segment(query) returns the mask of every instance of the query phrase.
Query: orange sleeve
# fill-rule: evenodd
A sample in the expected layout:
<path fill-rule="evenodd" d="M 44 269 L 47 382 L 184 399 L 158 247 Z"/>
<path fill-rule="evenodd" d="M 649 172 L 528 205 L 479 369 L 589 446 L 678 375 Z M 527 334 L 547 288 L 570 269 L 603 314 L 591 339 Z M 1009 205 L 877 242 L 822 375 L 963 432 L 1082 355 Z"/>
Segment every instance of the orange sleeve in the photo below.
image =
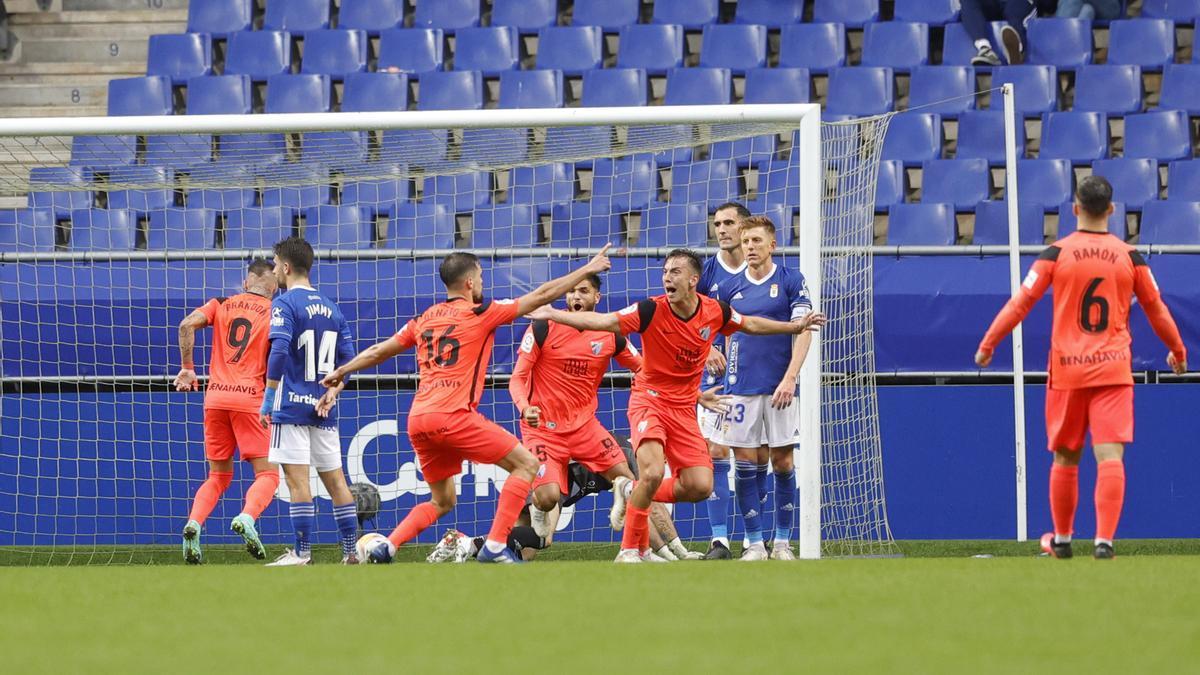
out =
<path fill-rule="evenodd" d="M 418 331 L 417 322 L 415 318 L 407 322 L 403 328 L 395 334 L 394 338 L 400 345 L 402 350 L 406 350 L 412 348 L 416 345 L 416 339 Z"/>
<path fill-rule="evenodd" d="M 616 342 L 617 350 L 614 357 L 618 364 L 634 373 L 640 372 L 644 360 L 634 345 L 623 336 L 616 336 Z"/>
<path fill-rule="evenodd" d="M 1179 360 L 1186 360 L 1186 349 L 1176 324 L 1162 297 L 1151 270 L 1142 257 L 1136 251 L 1130 254 L 1134 260 L 1135 267 L 1134 292 L 1156 334 Z"/>
<path fill-rule="evenodd" d="M 636 332 L 644 332 L 649 326 L 657 307 L 654 301 L 650 299 L 646 299 L 625 308 L 617 312 L 620 334 L 625 335 Z"/>
<path fill-rule="evenodd" d="M 979 350 L 989 355 L 993 352 L 997 344 L 1013 330 L 1027 315 L 1032 308 L 1041 298 L 1052 283 L 1055 263 L 1060 249 L 1052 245 L 1034 263 L 1018 291 L 1006 304 L 996 317 L 979 345 Z"/>
<path fill-rule="evenodd" d="M 532 326 L 526 330 L 518 351 L 518 358 L 509 383 L 509 391 L 511 399 L 519 412 L 523 412 L 530 405 L 529 401 L 531 374 L 540 353 L 540 348 L 535 339 Z"/>
<path fill-rule="evenodd" d="M 196 310 L 203 314 L 206 318 L 209 325 L 213 325 L 219 308 L 223 299 L 213 298 Z"/>
<path fill-rule="evenodd" d="M 518 307 L 516 301 L 509 299 L 504 300 L 498 300 L 489 302 L 481 313 L 481 318 L 488 331 L 502 325 L 511 323 L 518 318 Z"/>

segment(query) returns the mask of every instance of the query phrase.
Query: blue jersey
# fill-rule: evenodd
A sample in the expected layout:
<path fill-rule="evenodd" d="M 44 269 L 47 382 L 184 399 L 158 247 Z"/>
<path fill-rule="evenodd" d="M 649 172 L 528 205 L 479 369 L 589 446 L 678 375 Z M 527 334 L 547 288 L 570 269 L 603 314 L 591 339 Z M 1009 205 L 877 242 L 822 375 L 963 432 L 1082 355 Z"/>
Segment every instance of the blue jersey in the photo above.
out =
<path fill-rule="evenodd" d="M 721 260 L 719 254 L 709 258 L 704 262 L 697 291 L 702 294 L 715 299 L 718 298 L 718 288 L 725 282 L 743 272 L 747 266 L 745 262 L 736 268 L 730 268 Z M 701 388 L 706 389 L 711 387 L 717 383 L 717 379 L 706 371 L 703 376 Z M 722 334 L 713 343 L 713 347 L 724 352 L 725 348 L 725 338 Z"/>
<path fill-rule="evenodd" d="M 774 263 L 774 268 L 766 278 L 758 281 L 750 279 L 748 270 L 720 284 L 718 299 L 726 302 L 743 316 L 756 316 L 785 322 L 800 318 L 812 311 L 812 304 L 803 274 Z M 792 354 L 792 335 L 750 335 L 738 333 L 731 336 L 727 356 L 728 362 L 723 393 L 746 396 L 750 395 L 773 394 L 787 370 Z"/>
<path fill-rule="evenodd" d="M 354 355 L 352 338 L 347 322 L 335 304 L 314 289 L 296 286 L 276 297 L 272 303 L 269 340 L 274 344 L 279 338 L 287 342 L 286 358 L 271 416 L 274 423 L 325 427 L 336 426 L 336 406 L 326 418 L 317 417 L 314 407 L 326 389 L 320 382 L 331 371 L 349 361 Z"/>

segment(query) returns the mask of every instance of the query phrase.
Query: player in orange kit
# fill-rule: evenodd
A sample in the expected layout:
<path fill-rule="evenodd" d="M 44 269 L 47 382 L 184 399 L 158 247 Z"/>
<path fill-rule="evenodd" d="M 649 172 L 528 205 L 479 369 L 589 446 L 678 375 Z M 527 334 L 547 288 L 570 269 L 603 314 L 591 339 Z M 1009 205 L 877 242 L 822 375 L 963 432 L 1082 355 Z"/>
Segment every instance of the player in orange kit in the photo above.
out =
<path fill-rule="evenodd" d="M 648 512 L 651 502 L 701 501 L 710 495 L 713 483 L 712 460 L 697 423 L 695 411 L 696 395 L 710 348 L 719 333 L 727 335 L 740 330 L 752 334 L 796 334 L 815 329 L 826 322 L 824 315 L 815 312 L 793 322 L 782 322 L 738 314 L 725 303 L 696 293 L 703 266 L 694 252 L 678 248 L 667 255 L 663 272 L 664 295 L 641 301 L 616 313 L 566 312 L 545 307 L 531 314 L 531 318 L 552 320 L 581 330 L 597 330 L 623 334 L 642 333 L 644 364 L 634 383 L 629 405 L 632 444 L 635 448 L 639 478 L 627 495 L 615 490 L 619 510 L 627 502 L 621 550 L 615 561 L 621 563 L 640 563 L 649 547 Z M 664 468 L 668 463 L 674 475 L 664 480 Z"/>
<path fill-rule="evenodd" d="M 280 483 L 277 467 L 268 461 L 269 430 L 259 424 L 258 413 L 264 394 L 271 300 L 278 286 L 269 261 L 259 259 L 250 263 L 243 287 L 246 292 L 227 298 L 214 298 L 187 316 L 178 327 L 182 367 L 174 381 L 176 391 L 198 390 L 199 386 L 193 359 L 195 332 L 207 326 L 215 329 L 204 408 L 205 449 L 209 465 L 209 476 L 197 491 L 183 535 L 183 549 L 186 562 L 198 565 L 202 560 L 199 537 L 204 522 L 233 479 L 232 457 L 235 446 L 243 460 L 250 463 L 255 473 L 255 480 L 247 492 L 244 510 L 234 519 L 233 529 L 243 536 L 248 551 L 257 559 L 265 559 L 266 552 L 255 527 L 255 521 L 270 503 Z"/>
<path fill-rule="evenodd" d="M 536 459 L 512 434 L 477 412 L 497 327 L 512 321 L 559 297 L 589 275 L 608 270 L 607 244 L 591 261 L 565 276 L 547 282 L 516 300 L 483 301 L 482 269 L 476 256 L 463 252 L 452 253 L 442 262 L 439 272 L 449 297 L 411 320 L 394 336 L 365 350 L 345 365 L 332 371 L 322 382 L 330 388 L 323 400 L 336 397 L 344 385 L 344 375 L 378 364 L 410 348 L 417 347 L 420 384 L 408 415 L 408 433 L 432 496 L 431 501 L 417 505 L 385 540 L 373 546 L 368 554 L 369 562 L 390 563 L 397 547 L 410 540 L 454 507 L 456 500 L 454 477 L 460 472 L 462 460 L 497 465 L 508 471 L 491 530 L 477 558 L 480 562 L 519 563 L 506 544 L 511 527 L 525 503 L 539 465 Z"/>
<path fill-rule="evenodd" d="M 1048 447 L 1055 454 L 1050 476 L 1050 500 L 1054 531 L 1041 538 L 1041 548 L 1058 559 L 1072 557 L 1071 537 L 1078 496 L 1078 469 L 1086 434 L 1090 430 L 1098 467 L 1095 500 L 1097 530 L 1094 543 L 1094 558 L 1114 558 L 1113 541 L 1123 505 L 1125 484 L 1123 461 L 1124 445 L 1133 441 L 1133 384 L 1128 323 L 1132 296 L 1136 295 L 1157 335 L 1169 347 L 1168 364 L 1177 375 L 1186 371 L 1186 349 L 1144 257 L 1131 246 L 1107 232 L 1107 218 L 1113 213 L 1111 184 L 1102 177 L 1093 175 L 1080 180 L 1073 209 L 1078 219 L 1078 230 L 1047 248 L 1031 268 L 1018 293 L 1003 307 L 981 342 L 974 359 L 981 368 L 989 366 L 996 344 L 1020 323 L 1049 287 L 1053 286 L 1053 317 L 1046 404 Z"/>

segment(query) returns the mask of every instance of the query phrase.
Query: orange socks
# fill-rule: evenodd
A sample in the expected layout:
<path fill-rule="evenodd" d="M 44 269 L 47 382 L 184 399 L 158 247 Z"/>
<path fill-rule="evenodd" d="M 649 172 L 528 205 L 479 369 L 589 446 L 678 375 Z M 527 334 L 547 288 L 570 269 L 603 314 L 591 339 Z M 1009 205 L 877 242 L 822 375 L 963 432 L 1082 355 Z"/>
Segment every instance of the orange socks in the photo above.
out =
<path fill-rule="evenodd" d="M 434 523 L 438 517 L 437 510 L 430 501 L 415 506 L 388 537 L 393 546 L 398 547 L 415 537 L 422 531 Z"/>
<path fill-rule="evenodd" d="M 655 502 L 666 503 L 675 503 L 676 499 L 674 490 L 676 479 L 673 475 L 663 479 L 658 488 L 651 499 Z"/>
<path fill-rule="evenodd" d="M 222 495 L 231 483 L 233 476 L 232 472 L 210 472 L 208 477 L 198 490 L 195 496 L 190 514 L 188 518 L 202 524 L 209 515 Z"/>
<path fill-rule="evenodd" d="M 255 479 L 246 494 L 243 512 L 257 520 L 266 507 L 270 504 L 279 485 L 280 480 L 278 470 L 270 469 L 255 473 Z"/>
<path fill-rule="evenodd" d="M 1103 541 L 1111 544 L 1114 538 L 1122 510 L 1125 487 L 1125 474 L 1122 460 L 1116 459 L 1102 462 L 1098 464 L 1095 494 L 1096 524 L 1097 522 L 1096 537 L 1097 542 Z"/>
<path fill-rule="evenodd" d="M 648 510 L 629 505 L 626 510 L 626 517 L 621 546 L 622 550 L 633 550 L 642 551 L 644 542 L 648 541 Z"/>
<path fill-rule="evenodd" d="M 487 536 L 487 540 L 503 545 L 507 542 L 508 536 L 529 495 L 531 488 L 531 482 L 516 476 L 510 475 L 506 480 L 500 495 L 496 513 L 491 530 Z"/>
<path fill-rule="evenodd" d="M 1050 475 L 1049 497 L 1055 534 L 1059 536 L 1059 541 L 1069 541 L 1069 537 L 1073 532 L 1073 522 L 1076 511 L 1078 498 L 1078 481 L 1079 467 L 1054 464 L 1051 468 Z"/>

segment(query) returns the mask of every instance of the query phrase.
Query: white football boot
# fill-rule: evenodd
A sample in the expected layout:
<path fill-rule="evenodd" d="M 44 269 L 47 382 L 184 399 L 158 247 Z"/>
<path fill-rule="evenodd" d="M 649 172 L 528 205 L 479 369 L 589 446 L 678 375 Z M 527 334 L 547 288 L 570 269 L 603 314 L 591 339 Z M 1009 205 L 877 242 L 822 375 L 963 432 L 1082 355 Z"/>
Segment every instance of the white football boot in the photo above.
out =
<path fill-rule="evenodd" d="M 543 511 L 531 504 L 529 508 L 530 523 L 532 528 L 539 537 L 546 538 L 550 535 L 549 517 L 550 512 Z"/>
<path fill-rule="evenodd" d="M 688 550 L 681 555 L 678 555 L 678 559 L 683 560 L 701 560 L 705 558 L 705 554 L 697 551 Z"/>
<path fill-rule="evenodd" d="M 629 563 L 640 563 L 644 562 L 638 550 L 626 549 L 620 551 L 614 560 L 614 563 L 622 564 Z"/>
<path fill-rule="evenodd" d="M 612 529 L 620 532 L 624 527 L 627 504 L 627 498 L 625 492 L 626 486 L 630 485 L 631 481 L 627 478 L 622 476 L 613 480 L 612 490 L 613 496 L 613 504 L 610 510 L 609 518 Z"/>
<path fill-rule="evenodd" d="M 452 560 L 455 556 L 457 549 L 459 540 L 466 536 L 454 529 L 449 529 L 438 543 L 427 556 L 426 561 L 429 563 L 442 563 Z"/>
<path fill-rule="evenodd" d="M 644 553 L 641 554 L 641 561 L 649 563 L 667 563 L 671 561 L 661 556 L 648 548 Z"/>
<path fill-rule="evenodd" d="M 751 545 L 744 550 L 740 558 L 741 561 L 763 561 L 768 560 L 768 554 L 766 548 L 760 541 Z"/>
<path fill-rule="evenodd" d="M 307 556 L 299 556 L 293 549 L 289 548 L 272 562 L 264 566 L 304 566 L 311 564 L 311 555 Z"/>
<path fill-rule="evenodd" d="M 784 542 L 776 541 L 773 545 L 771 550 L 770 557 L 773 560 L 794 561 L 796 558 L 788 542 Z"/>

